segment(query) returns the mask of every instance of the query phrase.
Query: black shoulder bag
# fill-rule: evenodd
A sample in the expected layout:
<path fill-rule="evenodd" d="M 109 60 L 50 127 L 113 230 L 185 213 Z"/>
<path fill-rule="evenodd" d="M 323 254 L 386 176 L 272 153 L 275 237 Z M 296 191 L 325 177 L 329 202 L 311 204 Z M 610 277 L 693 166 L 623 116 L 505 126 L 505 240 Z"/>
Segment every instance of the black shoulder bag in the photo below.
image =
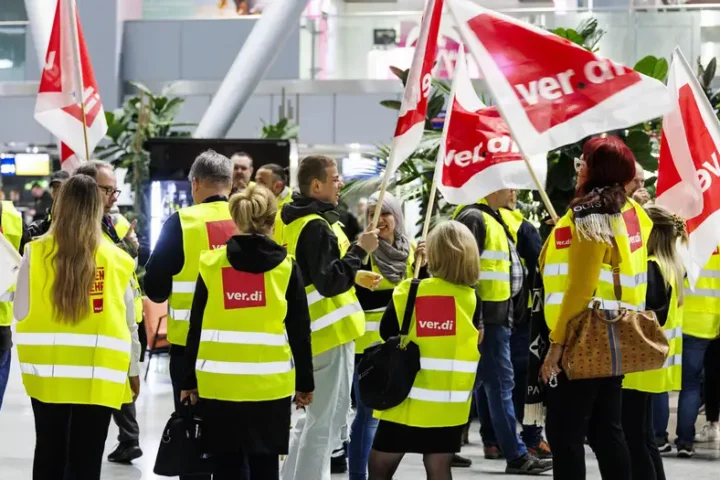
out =
<path fill-rule="evenodd" d="M 404 401 L 409 394 L 420 366 L 420 356 L 419 347 L 413 342 L 407 340 L 420 281 L 413 278 L 410 289 L 399 336 L 392 337 L 385 343 L 367 349 L 358 365 L 359 389 L 359 394 L 363 404 L 375 410 L 385 410 L 395 407 Z"/>

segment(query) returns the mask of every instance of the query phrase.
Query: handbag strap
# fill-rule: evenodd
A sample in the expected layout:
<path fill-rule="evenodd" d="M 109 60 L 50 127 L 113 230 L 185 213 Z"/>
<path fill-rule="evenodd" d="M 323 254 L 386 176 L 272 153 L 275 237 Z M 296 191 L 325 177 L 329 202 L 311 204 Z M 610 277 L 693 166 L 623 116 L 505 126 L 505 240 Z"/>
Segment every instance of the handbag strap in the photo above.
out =
<path fill-rule="evenodd" d="M 420 279 L 412 279 L 408 297 L 403 319 L 400 335 L 403 336 L 409 335 L 408 334 L 415 306 L 417 294 L 420 283 Z"/>
<path fill-rule="evenodd" d="M 622 299 L 622 288 L 620 276 L 620 263 L 621 263 L 619 247 L 614 237 L 612 237 L 611 262 L 614 291 L 617 302 L 620 303 Z"/>

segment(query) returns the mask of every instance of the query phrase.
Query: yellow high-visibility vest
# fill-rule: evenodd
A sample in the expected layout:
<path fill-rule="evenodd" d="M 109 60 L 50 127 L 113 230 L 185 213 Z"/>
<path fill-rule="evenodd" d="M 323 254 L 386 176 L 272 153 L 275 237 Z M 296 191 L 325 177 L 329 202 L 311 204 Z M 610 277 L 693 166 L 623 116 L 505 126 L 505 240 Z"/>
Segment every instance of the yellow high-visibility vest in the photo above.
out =
<path fill-rule="evenodd" d="M 0 219 L 0 231 L 15 249 L 19 250 L 22 237 L 23 223 L 22 216 L 15 208 L 11 201 L 1 201 L 2 213 Z M 14 299 L 15 289 L 14 285 L 0 295 L 0 326 L 11 326 L 13 319 L 12 304 Z"/>
<path fill-rule="evenodd" d="M 27 317 L 18 323 L 14 341 L 17 347 L 24 385 L 29 396 L 46 403 L 93 404 L 117 409 L 131 400 L 128 376 L 131 354 L 131 336 L 126 320 L 124 293 L 131 279 L 135 266 L 133 259 L 110 242 L 102 240 L 95 255 L 96 275 L 90 294 L 90 314 L 74 325 L 55 320 L 53 304 L 50 292 L 56 278 L 52 255 L 56 242 L 51 234 L 30 243 L 32 256 L 30 267 L 30 305 Z"/>
<path fill-rule="evenodd" d="M 133 272 L 131 283 L 133 291 L 134 298 L 133 298 L 136 323 L 141 323 L 143 319 L 143 312 L 142 293 L 136 272 Z M 103 230 L 102 232 L 104 239 L 111 243 L 124 252 L 124 250 L 114 243 L 110 235 Z M 124 231 L 124 235 L 120 236 L 116 226 L 116 232 L 120 238 L 122 240 L 127 233 L 127 230 Z"/>
<path fill-rule="evenodd" d="M 272 237 L 278 245 L 283 245 L 286 243 L 283 237 L 283 233 L 285 225 L 281 218 L 282 207 L 292 201 L 292 190 L 288 187 L 286 187 L 277 198 L 277 212 L 274 225 L 274 232 Z"/>
<path fill-rule="evenodd" d="M 480 256 L 480 278 L 478 284 L 478 292 L 482 301 L 497 302 L 509 301 L 511 294 L 510 276 L 511 262 L 509 241 L 502 225 L 486 212 L 481 212 L 485 221 L 486 233 L 484 248 Z M 453 218 L 457 217 L 467 206 L 458 206 L 453 214 Z M 484 199 L 477 203 L 488 205 Z"/>
<path fill-rule="evenodd" d="M 289 256 L 275 268 L 267 272 L 256 274 L 234 270 L 227 258 L 226 246 L 216 250 L 203 252 L 200 258 L 199 272 L 208 290 L 208 299 L 204 312 L 201 338 L 196 367 L 199 394 L 201 398 L 232 401 L 263 401 L 289 397 L 295 392 L 295 377 L 291 350 L 286 337 L 284 323 L 287 312 L 286 294 L 292 271 L 292 260 Z"/>
<path fill-rule="evenodd" d="M 112 216 L 113 218 L 113 225 L 118 236 L 122 241 L 128 233 L 130 229 L 131 224 L 123 215 L 118 213 L 118 214 Z"/>
<path fill-rule="evenodd" d="M 647 243 L 652 227 L 652 222 L 642 207 L 629 198 L 621 212 L 622 219 L 618 223 L 618 231 L 615 236 L 621 254 L 620 277 L 622 288 L 622 304 L 619 306 L 614 293 L 612 269 L 608 263 L 603 265 L 594 299 L 602 302 L 602 309 L 617 310 L 621 307 L 631 310 L 644 310 L 647 287 Z M 575 228 L 572 211 L 568 211 L 558 222 L 553 231 L 547 240 L 545 261 L 542 274 L 545 291 L 544 311 L 546 322 L 551 331 L 555 328 L 563 299 L 568 283 L 568 262 L 570 245 L 576 238 Z"/>
<path fill-rule="evenodd" d="M 672 289 L 667 319 L 663 329 L 669 344 L 669 353 L 666 361 L 662 368 L 650 371 L 626 374 L 623 381 L 623 388 L 652 393 L 661 393 L 680 390 L 682 383 L 682 345 L 683 323 L 683 307 L 678 306 L 677 287 L 682 284 L 672 279 L 671 283 Z M 649 260 L 658 264 L 656 257 L 650 255 Z M 666 279 L 668 272 L 661 272 Z"/>
<path fill-rule="evenodd" d="M 384 411 L 375 411 L 374 416 L 379 419 L 410 426 L 431 428 L 462 425 L 467 422 L 478 363 L 480 356 L 478 349 L 478 332 L 473 323 L 473 317 L 477 304 L 477 297 L 474 288 L 455 285 L 438 278 L 422 280 L 418 289 L 414 313 L 408 336 L 410 341 L 418 345 L 420 353 L 420 368 L 408 397 L 400 405 Z M 396 287 L 392 297 L 399 324 L 402 323 L 412 280 L 405 280 Z"/>
<path fill-rule="evenodd" d="M 683 330 L 685 334 L 704 339 L 713 339 L 720 336 L 720 255 L 717 249 L 701 272 L 693 292 L 685 283 L 684 321 Z"/>
<path fill-rule="evenodd" d="M 356 295 L 354 287 L 336 296 L 328 298 L 321 295 L 313 285 L 306 285 L 305 289 L 310 312 L 312 336 L 312 351 L 314 356 L 359 338 L 365 333 L 365 317 Z M 301 233 L 305 226 L 312 221 L 319 220 L 327 222 L 324 218 L 316 214 L 311 214 L 295 220 L 285 226 L 284 235 L 288 255 L 296 256 L 296 250 Z M 344 233 L 338 221 L 330 227 L 337 238 L 341 257 L 350 249 L 350 242 Z"/>
<path fill-rule="evenodd" d="M 199 271 L 199 261 L 201 253 L 206 250 L 221 248 L 236 231 L 236 227 L 231 218 L 227 201 L 217 201 L 215 202 L 203 203 L 180 209 L 178 213 L 182 229 L 184 263 L 181 271 L 173 277 L 172 290 L 168 303 L 168 341 L 173 345 L 186 346 L 191 306 Z"/>
<path fill-rule="evenodd" d="M 505 223 L 506 224 L 514 242 L 517 244 L 518 240 L 518 233 L 521 226 L 524 220 L 525 220 L 523 214 L 518 210 L 511 210 L 507 208 L 500 208 L 498 212 Z"/>
<path fill-rule="evenodd" d="M 380 322 L 387 306 L 387 305 L 370 310 L 364 310 L 365 316 L 365 334 L 355 341 L 356 350 L 356 354 L 361 354 L 368 348 L 383 342 L 380 333 Z M 411 242 L 409 255 L 407 259 L 406 278 L 413 278 L 414 274 L 413 267 L 415 259 L 415 254 L 416 244 Z M 375 291 L 393 290 L 397 284 L 392 283 L 384 277 L 375 289 Z M 372 259 L 370 254 L 371 270 L 378 274 L 382 274 Z"/>

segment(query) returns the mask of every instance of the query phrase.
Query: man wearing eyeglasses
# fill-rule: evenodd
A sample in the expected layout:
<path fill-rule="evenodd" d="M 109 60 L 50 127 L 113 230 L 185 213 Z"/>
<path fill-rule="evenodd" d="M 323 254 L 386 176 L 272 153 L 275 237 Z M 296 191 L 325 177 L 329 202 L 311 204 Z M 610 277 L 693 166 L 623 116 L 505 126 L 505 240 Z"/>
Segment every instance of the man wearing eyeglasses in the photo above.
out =
<path fill-rule="evenodd" d="M 244 189 L 255 182 L 251 182 L 252 175 L 254 171 L 253 164 L 253 160 L 251 156 L 244 152 L 239 152 L 230 157 L 233 164 L 233 186 L 231 191 L 231 195 Z"/>

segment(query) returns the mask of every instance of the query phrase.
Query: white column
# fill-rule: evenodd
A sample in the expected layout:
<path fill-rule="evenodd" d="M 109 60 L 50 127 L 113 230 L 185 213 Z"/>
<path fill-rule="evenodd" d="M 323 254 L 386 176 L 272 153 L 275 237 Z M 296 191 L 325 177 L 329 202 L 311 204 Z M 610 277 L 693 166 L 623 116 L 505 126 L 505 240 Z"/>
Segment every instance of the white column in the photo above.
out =
<path fill-rule="evenodd" d="M 244 44 L 200 122 L 194 136 L 198 138 L 224 138 L 241 110 L 271 66 L 290 33 L 299 26 L 299 21 L 307 0 L 274 0 L 269 2 Z"/>

